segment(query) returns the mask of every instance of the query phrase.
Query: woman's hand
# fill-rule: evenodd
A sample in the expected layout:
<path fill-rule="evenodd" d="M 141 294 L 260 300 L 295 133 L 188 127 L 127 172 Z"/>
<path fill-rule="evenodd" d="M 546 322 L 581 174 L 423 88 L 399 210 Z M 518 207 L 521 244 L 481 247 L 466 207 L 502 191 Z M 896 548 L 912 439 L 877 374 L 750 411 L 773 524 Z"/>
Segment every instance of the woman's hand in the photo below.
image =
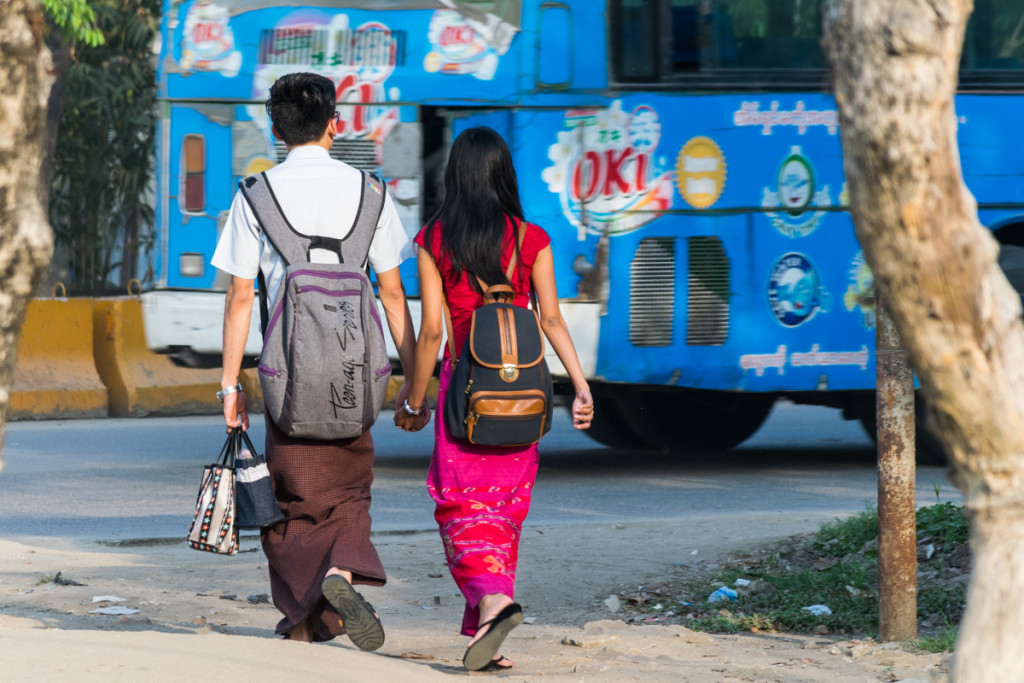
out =
<path fill-rule="evenodd" d="M 592 396 L 588 388 L 577 391 L 573 402 L 572 409 L 573 425 L 576 429 L 583 430 L 588 429 L 592 422 L 594 414 L 594 406 Z"/>

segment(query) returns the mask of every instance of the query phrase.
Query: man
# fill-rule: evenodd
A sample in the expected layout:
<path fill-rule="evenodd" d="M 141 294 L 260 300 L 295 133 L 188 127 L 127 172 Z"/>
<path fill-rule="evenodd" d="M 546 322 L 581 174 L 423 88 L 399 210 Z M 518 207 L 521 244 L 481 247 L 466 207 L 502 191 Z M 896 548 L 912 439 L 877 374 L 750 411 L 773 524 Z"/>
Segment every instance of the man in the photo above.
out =
<path fill-rule="evenodd" d="M 384 631 L 372 607 L 352 588 L 352 584 L 383 585 L 387 579 L 370 537 L 370 487 L 372 480 L 373 443 L 369 430 L 354 439 L 326 440 L 298 439 L 284 434 L 268 416 L 266 452 L 277 498 L 286 520 L 261 531 L 262 546 L 267 557 L 274 605 L 284 614 L 275 631 L 287 638 L 305 642 L 326 641 L 344 632 L 362 650 L 375 650 L 384 643 Z M 349 233 L 358 211 L 362 189 L 361 172 L 328 156 L 337 128 L 335 85 L 328 79 L 308 72 L 283 75 L 272 87 L 266 107 L 273 124 L 272 134 L 287 145 L 288 157 L 265 174 L 287 221 L 300 233 L 342 239 Z M 224 318 L 222 397 L 226 427 L 249 426 L 246 399 L 237 382 L 251 318 L 255 278 L 262 272 L 268 304 L 275 302 L 285 271 L 285 263 L 262 231 L 251 207 L 240 191 L 236 195 L 211 264 L 232 275 L 226 298 Z M 406 378 L 413 375 L 415 337 L 397 266 L 414 252 L 388 195 L 369 248 L 368 261 L 377 276 L 378 291 Z M 338 263 L 337 253 L 312 248 L 309 260 L 321 263 Z M 408 393 L 403 385 L 399 401 Z"/>

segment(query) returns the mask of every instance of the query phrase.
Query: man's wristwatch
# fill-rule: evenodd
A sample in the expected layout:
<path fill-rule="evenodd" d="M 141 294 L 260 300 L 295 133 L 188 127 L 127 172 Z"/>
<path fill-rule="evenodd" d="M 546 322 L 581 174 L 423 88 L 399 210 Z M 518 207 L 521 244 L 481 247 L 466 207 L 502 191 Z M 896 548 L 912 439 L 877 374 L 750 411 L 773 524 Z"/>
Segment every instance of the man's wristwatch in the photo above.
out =
<path fill-rule="evenodd" d="M 216 393 L 216 396 L 219 402 L 223 403 L 224 398 L 229 394 L 237 392 L 242 392 L 243 388 L 240 382 L 232 386 L 225 387 Z"/>

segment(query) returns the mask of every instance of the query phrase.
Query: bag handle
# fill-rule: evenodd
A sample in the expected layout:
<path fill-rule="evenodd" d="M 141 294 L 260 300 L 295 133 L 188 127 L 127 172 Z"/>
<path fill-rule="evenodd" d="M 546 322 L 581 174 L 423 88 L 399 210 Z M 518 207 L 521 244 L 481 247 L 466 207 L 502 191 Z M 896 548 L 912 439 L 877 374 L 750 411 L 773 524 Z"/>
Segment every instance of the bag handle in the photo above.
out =
<path fill-rule="evenodd" d="M 229 433 L 215 464 L 222 467 L 233 469 L 235 465 L 236 458 L 238 450 L 238 438 L 235 432 L 241 428 L 234 428 Z"/>
<path fill-rule="evenodd" d="M 241 447 L 243 443 L 247 449 L 251 452 L 253 456 L 258 455 L 258 452 L 249 437 L 247 432 L 240 427 L 236 427 L 232 430 L 237 433 L 238 442 L 238 447 L 236 454 L 241 451 Z"/>
<path fill-rule="evenodd" d="M 458 356 L 455 348 L 451 315 L 445 294 L 442 280 L 442 304 L 446 327 L 448 349 L 453 365 L 458 361 Z M 518 257 L 526 235 L 526 225 L 520 220 L 518 224 L 518 236 L 514 244 L 515 248 L 506 271 L 506 277 L 510 282 L 517 266 Z M 504 290 L 501 293 L 508 292 L 509 301 L 514 297 L 514 290 L 507 285 L 495 285 L 489 288 L 478 275 L 476 278 L 486 299 L 490 291 Z M 531 299 L 536 311 L 536 297 L 531 283 L 530 287 Z M 440 272 L 435 261 L 435 268 L 440 279 Z"/>

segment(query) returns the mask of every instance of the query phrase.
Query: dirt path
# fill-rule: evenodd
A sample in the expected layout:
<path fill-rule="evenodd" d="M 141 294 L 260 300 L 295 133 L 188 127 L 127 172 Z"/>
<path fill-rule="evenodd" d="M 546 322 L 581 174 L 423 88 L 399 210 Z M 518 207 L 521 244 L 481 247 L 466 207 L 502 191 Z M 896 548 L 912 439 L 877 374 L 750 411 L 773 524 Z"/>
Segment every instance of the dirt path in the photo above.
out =
<path fill-rule="evenodd" d="M 219 557 L 190 550 L 182 543 L 119 548 L 73 546 L 63 541 L 0 542 L 0 656 L 6 681 L 204 681 L 219 674 L 250 681 L 431 681 L 470 676 L 460 665 L 466 640 L 456 634 L 463 603 L 446 569 L 439 541 L 433 532 L 375 537 L 390 578 L 388 586 L 363 592 L 382 615 L 388 640 L 378 654 L 359 652 L 344 638 L 327 645 L 306 645 L 273 638 L 277 612 L 267 600 L 266 562 L 253 536 L 243 537 L 243 552 L 235 557 Z M 523 537 L 518 595 L 529 621 L 514 631 L 502 651 L 517 662 L 513 672 L 490 675 L 511 681 L 830 681 L 930 681 L 944 672 L 941 655 L 911 654 L 893 645 L 766 633 L 711 637 L 676 625 L 626 624 L 603 603 L 613 593 L 624 593 L 656 578 L 669 567 L 711 564 L 735 550 L 813 529 L 832 516 L 778 516 L 772 518 L 724 517 L 681 523 L 529 527 Z M 88 614 L 102 607 L 124 607 L 139 611 L 128 616 Z M 62 580 L 85 586 L 39 582 L 59 572 Z M 92 602 L 103 596 L 126 600 Z"/>

